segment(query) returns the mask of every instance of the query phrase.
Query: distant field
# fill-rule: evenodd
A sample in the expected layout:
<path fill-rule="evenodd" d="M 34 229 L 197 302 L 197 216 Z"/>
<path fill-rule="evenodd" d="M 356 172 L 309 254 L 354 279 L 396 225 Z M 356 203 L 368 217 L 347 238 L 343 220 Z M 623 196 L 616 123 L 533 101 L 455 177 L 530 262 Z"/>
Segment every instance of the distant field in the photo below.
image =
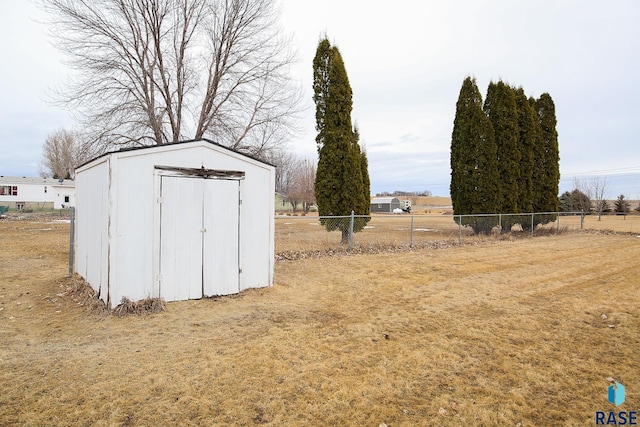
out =
<path fill-rule="evenodd" d="M 88 311 L 66 282 L 69 225 L 60 222 L 0 221 L 0 425 L 183 426 L 309 425 L 416 426 L 577 426 L 594 425 L 595 411 L 636 410 L 640 405 L 640 322 L 637 260 L 640 255 L 640 238 L 630 234 L 567 233 L 520 239 L 468 238 L 463 244 L 395 253 L 325 257 L 276 262 L 275 287 L 222 298 L 169 303 L 165 312 L 144 317 L 117 317 Z M 607 402 L 608 376 L 627 386 L 626 402 L 617 409 Z"/>

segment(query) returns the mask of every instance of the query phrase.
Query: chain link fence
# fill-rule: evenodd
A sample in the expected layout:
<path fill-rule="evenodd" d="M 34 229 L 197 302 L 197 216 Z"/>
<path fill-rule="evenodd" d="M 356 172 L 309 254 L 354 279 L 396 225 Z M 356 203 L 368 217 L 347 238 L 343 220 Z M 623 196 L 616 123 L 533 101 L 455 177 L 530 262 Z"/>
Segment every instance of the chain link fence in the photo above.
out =
<path fill-rule="evenodd" d="M 586 229 L 604 231 L 640 233 L 640 215 L 586 215 L 581 212 L 548 212 L 544 213 L 477 215 L 416 215 L 402 214 L 396 215 L 386 214 L 363 216 L 358 215 L 329 217 L 308 216 L 275 216 L 275 254 L 291 251 L 309 251 L 333 249 L 352 249 L 360 245 L 422 246 L 438 241 L 462 242 L 466 238 L 470 238 L 482 234 L 501 235 L 507 231 L 534 236 Z"/>

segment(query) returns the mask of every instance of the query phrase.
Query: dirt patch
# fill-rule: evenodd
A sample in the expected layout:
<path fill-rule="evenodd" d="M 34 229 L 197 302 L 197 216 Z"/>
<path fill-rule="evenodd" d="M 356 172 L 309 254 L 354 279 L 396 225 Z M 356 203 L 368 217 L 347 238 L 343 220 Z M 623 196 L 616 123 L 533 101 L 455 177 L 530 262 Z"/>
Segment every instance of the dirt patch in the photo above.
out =
<path fill-rule="evenodd" d="M 338 247 L 314 250 L 295 250 L 283 251 L 276 254 L 276 261 L 289 261 L 313 258 L 319 258 L 349 256 L 367 254 L 398 253 L 410 252 L 415 250 L 428 249 L 441 249 L 450 248 L 458 244 L 452 241 L 430 241 L 428 242 L 422 242 L 412 246 L 408 245 L 388 244 L 364 244 L 356 245 L 350 249 L 347 245 L 342 245 Z"/>
<path fill-rule="evenodd" d="M 21 211 L 11 211 L 4 214 L 0 217 L 0 221 L 39 221 L 43 222 L 52 221 L 68 222 L 70 219 L 70 210 L 61 210 L 59 211 L 50 212 L 44 211 L 27 212 Z"/>

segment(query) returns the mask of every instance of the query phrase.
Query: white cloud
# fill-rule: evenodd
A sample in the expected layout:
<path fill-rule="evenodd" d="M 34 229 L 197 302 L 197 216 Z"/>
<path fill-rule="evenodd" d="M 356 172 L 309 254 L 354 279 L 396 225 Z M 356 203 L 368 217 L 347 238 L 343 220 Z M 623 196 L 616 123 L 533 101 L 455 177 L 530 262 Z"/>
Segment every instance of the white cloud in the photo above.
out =
<path fill-rule="evenodd" d="M 37 176 L 42 146 L 48 134 L 61 127 L 71 127 L 71 119 L 69 114 L 47 103 L 48 91 L 59 85 L 66 72 L 58 54 L 50 44 L 44 26 L 39 23 L 44 20 L 44 16 L 32 2 L 3 2 L 0 17 L 0 38 L 5 41 L 0 45 L 0 58 L 4 59 L 0 72 L 0 92 L 2 99 L 0 103 L 0 175 Z"/>

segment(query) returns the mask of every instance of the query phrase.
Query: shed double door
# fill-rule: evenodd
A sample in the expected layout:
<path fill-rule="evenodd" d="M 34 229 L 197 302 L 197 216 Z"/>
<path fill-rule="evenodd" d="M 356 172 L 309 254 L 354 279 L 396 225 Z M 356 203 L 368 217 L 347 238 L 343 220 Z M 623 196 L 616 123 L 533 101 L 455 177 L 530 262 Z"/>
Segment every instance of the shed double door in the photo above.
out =
<path fill-rule="evenodd" d="M 190 177 L 162 176 L 161 180 L 160 239 L 160 278 L 159 295 L 167 301 L 176 301 L 201 298 L 205 296 L 225 295 L 239 292 L 239 180 L 209 179 Z"/>

